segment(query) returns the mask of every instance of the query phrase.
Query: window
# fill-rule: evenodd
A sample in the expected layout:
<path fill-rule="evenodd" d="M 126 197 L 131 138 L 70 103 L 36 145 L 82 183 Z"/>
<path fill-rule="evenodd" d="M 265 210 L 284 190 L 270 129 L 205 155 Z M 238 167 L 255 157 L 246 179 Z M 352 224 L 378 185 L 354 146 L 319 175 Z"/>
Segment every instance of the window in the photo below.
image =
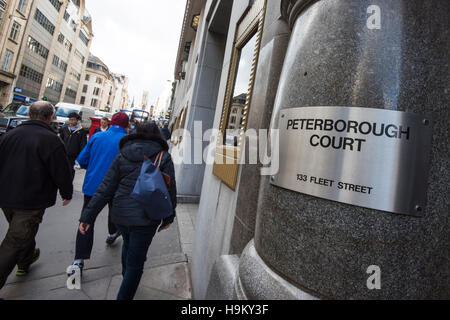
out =
<path fill-rule="evenodd" d="M 84 85 L 82 91 L 83 93 L 87 93 L 88 85 Z"/>
<path fill-rule="evenodd" d="M 71 89 L 71 88 L 68 87 L 66 90 L 66 96 L 74 98 L 76 98 L 76 91 Z"/>
<path fill-rule="evenodd" d="M 80 30 L 79 37 L 83 43 L 87 46 L 88 46 L 89 39 L 88 38 L 84 33 L 85 32 L 81 31 Z"/>
<path fill-rule="evenodd" d="M 79 58 L 82 63 L 84 63 L 84 59 L 85 59 L 83 55 L 76 49 L 75 51 L 75 55 Z"/>
<path fill-rule="evenodd" d="M 216 153 L 213 168 L 213 174 L 226 184 L 231 189 L 235 190 L 239 168 L 238 160 L 241 156 L 241 142 L 245 132 L 247 123 L 248 111 L 250 107 L 255 76 L 255 72 L 252 72 L 258 63 L 258 58 L 265 12 L 265 0 L 254 0 L 251 7 L 238 23 L 234 40 L 231 61 L 229 68 L 227 84 L 220 125 L 221 138 L 217 142 Z"/>
<path fill-rule="evenodd" d="M 52 35 L 53 35 L 55 28 L 55 27 L 42 13 L 39 9 L 36 9 L 36 12 L 34 17 L 37 22 L 46 30 Z"/>
<path fill-rule="evenodd" d="M 0 0 L 0 24 L 1 24 L 3 16 L 4 11 L 6 8 L 6 1 L 2 0 Z"/>
<path fill-rule="evenodd" d="M 80 104 L 83 105 L 85 104 L 85 96 L 82 96 L 80 100 Z"/>
<path fill-rule="evenodd" d="M 16 41 L 18 37 L 20 31 L 21 25 L 15 21 L 14 22 L 11 31 L 10 36 L 9 38 L 14 41 Z"/>
<path fill-rule="evenodd" d="M 60 60 L 58 56 L 54 55 L 53 59 L 52 64 L 58 67 L 59 65 Z"/>
<path fill-rule="evenodd" d="M 61 7 L 61 3 L 57 0 L 49 0 L 51 4 L 55 7 L 55 9 L 59 12 Z"/>
<path fill-rule="evenodd" d="M 12 59 L 14 54 L 13 52 L 7 49 L 6 49 L 4 57 L 2 64 L 2 70 L 9 72 L 9 71 L 11 64 Z"/>
<path fill-rule="evenodd" d="M 68 10 L 65 10 L 64 15 L 64 19 L 67 23 L 69 21 L 70 15 L 67 11 Z"/>
<path fill-rule="evenodd" d="M 27 47 L 33 52 L 37 53 L 38 54 L 43 58 L 46 59 L 48 58 L 49 50 L 36 40 L 30 36 L 29 35 L 27 43 Z"/>
<path fill-rule="evenodd" d="M 65 39 L 64 44 L 64 45 L 69 52 L 71 52 L 72 48 L 72 44 L 69 40 Z"/>
<path fill-rule="evenodd" d="M 42 83 L 43 78 L 43 74 L 38 72 L 35 70 L 31 68 L 24 65 L 22 65 L 21 68 L 20 72 L 20 76 L 22 76 L 40 84 Z"/>
<path fill-rule="evenodd" d="M 46 85 L 46 89 L 47 88 L 57 91 L 57 92 L 61 92 L 62 90 L 62 84 L 50 78 L 49 77 Z"/>
<path fill-rule="evenodd" d="M 72 68 L 71 72 L 70 73 L 70 74 L 72 78 L 72 80 L 75 80 L 80 81 L 81 75 L 81 74 L 77 72 Z"/>
<path fill-rule="evenodd" d="M 90 79 L 90 75 L 86 74 L 85 79 L 87 81 L 91 80 Z"/>
<path fill-rule="evenodd" d="M 65 38 L 63 34 L 61 32 L 58 36 L 58 42 L 62 44 L 64 44 L 64 40 Z"/>
<path fill-rule="evenodd" d="M 74 32 L 76 32 L 77 24 L 73 19 L 72 19 L 70 23 Z"/>
<path fill-rule="evenodd" d="M 17 10 L 21 12 L 21 13 L 25 13 L 25 9 L 27 2 L 27 0 L 20 0 L 18 5 Z"/>
<path fill-rule="evenodd" d="M 103 82 L 102 78 L 98 77 L 96 79 L 96 83 L 98 84 L 102 84 Z"/>
<path fill-rule="evenodd" d="M 97 107 L 97 104 L 98 100 L 96 99 L 92 99 L 91 102 L 91 107 Z"/>
<path fill-rule="evenodd" d="M 93 91 L 93 95 L 94 95 L 98 96 L 100 91 L 100 88 L 95 87 Z"/>
<path fill-rule="evenodd" d="M 62 71 L 66 72 L 68 64 L 61 60 L 60 63 L 59 67 Z"/>

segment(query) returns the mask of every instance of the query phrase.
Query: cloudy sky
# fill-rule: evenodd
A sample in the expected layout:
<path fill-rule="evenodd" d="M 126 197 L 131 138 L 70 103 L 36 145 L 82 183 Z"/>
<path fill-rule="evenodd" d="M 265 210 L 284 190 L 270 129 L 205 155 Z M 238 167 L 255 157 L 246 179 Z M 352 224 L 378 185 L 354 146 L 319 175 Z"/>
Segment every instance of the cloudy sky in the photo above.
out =
<path fill-rule="evenodd" d="M 162 93 L 168 80 L 173 80 L 174 69 L 185 8 L 186 0 L 86 0 L 86 7 L 92 17 L 94 38 L 91 47 L 91 53 L 99 57 L 109 68 L 111 72 L 126 74 L 130 81 L 129 90 L 130 100 L 134 95 L 136 104 L 140 103 L 143 90 L 149 91 L 149 103 L 153 104 L 158 96 Z"/>

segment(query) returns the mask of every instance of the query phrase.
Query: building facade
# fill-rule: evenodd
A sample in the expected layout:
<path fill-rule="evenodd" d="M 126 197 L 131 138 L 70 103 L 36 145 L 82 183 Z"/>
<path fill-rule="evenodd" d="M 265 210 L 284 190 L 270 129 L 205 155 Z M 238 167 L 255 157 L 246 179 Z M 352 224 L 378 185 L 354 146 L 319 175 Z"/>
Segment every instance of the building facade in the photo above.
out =
<path fill-rule="evenodd" d="M 90 54 L 87 62 L 83 84 L 79 98 L 78 104 L 96 108 L 103 111 L 111 112 L 117 89 L 115 80 L 105 63 L 104 63 L 97 57 L 91 54 Z"/>
<path fill-rule="evenodd" d="M 13 91 L 13 85 L 17 79 L 17 73 L 19 63 L 18 58 L 21 47 L 25 34 L 26 25 L 28 22 L 31 10 L 31 1 L 2 1 L 0 3 L 0 43 L 1 51 L 0 90 L 0 104 L 5 106 L 11 101 L 11 94 Z"/>
<path fill-rule="evenodd" d="M 93 35 L 92 30 L 92 20 L 85 7 L 85 1 L 29 0 L 22 0 L 18 1 L 8 1 L 8 18 L 2 19 L 2 57 L 4 64 L 4 71 L 9 73 L 12 80 L 2 87 L 1 96 L 5 104 L 11 101 L 35 101 L 43 98 L 53 103 L 61 101 L 75 103 L 77 95 L 86 64 Z"/>
<path fill-rule="evenodd" d="M 142 97 L 141 100 L 141 109 L 144 110 L 149 111 L 149 92 L 147 91 L 143 91 Z"/>
<path fill-rule="evenodd" d="M 175 167 L 181 195 L 195 193 L 200 197 L 191 267 L 194 298 L 200 299 L 449 299 L 450 286 L 448 186 L 450 182 L 448 166 L 449 116 L 448 110 L 450 74 L 448 70 L 450 2 L 399 1 L 237 0 L 188 0 L 175 70 L 177 86 L 173 103 L 171 153 L 190 157 L 194 150 L 186 150 L 197 141 L 210 142 L 214 161 L 197 165 L 188 159 Z M 387 123 L 401 123 L 400 132 L 386 134 L 396 138 L 377 143 L 364 128 L 381 122 L 386 130 Z M 366 149 L 344 149 L 336 143 L 325 151 L 327 138 L 332 141 L 327 132 L 335 138 L 359 138 L 372 146 Z M 254 146 L 245 134 L 250 128 L 270 138 L 270 145 Z M 267 164 L 259 159 L 280 147 L 278 170 L 271 169 L 275 156 Z M 262 151 L 256 164 L 246 161 L 255 149 Z M 340 126 L 329 129 L 329 122 L 350 124 L 345 134 Z M 212 128 L 223 134 L 211 139 L 204 132 Z M 354 181 L 363 181 L 375 192 L 370 194 Z M 375 198 L 388 188 L 393 188 L 388 198 Z M 202 121 L 203 129 L 195 132 L 195 121 Z M 281 136 L 268 136 L 269 129 L 273 129 Z M 349 128 L 359 123 L 355 119 L 362 119 L 357 130 Z M 323 172 L 320 179 L 310 172 Z M 407 209 L 397 209 L 402 202 Z M 404 187 L 395 187 L 397 183 L 405 183 Z M 295 128 L 302 131 L 289 135 Z M 321 145 L 314 141 L 322 136 Z"/>
<path fill-rule="evenodd" d="M 112 73 L 112 75 L 114 82 L 115 93 L 113 102 L 112 107 L 112 112 L 116 113 L 125 108 L 129 105 L 128 86 L 128 78 L 124 75 Z"/>

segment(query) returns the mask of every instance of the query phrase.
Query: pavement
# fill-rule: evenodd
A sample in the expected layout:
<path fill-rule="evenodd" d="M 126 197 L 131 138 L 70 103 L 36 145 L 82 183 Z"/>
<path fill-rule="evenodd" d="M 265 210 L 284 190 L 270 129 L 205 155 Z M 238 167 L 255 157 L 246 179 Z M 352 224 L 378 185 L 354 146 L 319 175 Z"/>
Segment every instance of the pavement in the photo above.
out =
<path fill-rule="evenodd" d="M 107 208 L 102 211 L 98 217 L 95 226 L 95 238 L 91 259 L 85 261 L 85 267 L 82 278 L 81 289 L 68 289 L 66 285 L 67 278 L 66 269 L 73 261 L 75 248 L 76 231 L 83 201 L 81 190 L 85 171 L 78 170 L 74 182 L 74 195 L 70 205 L 63 207 L 60 198 L 54 207 L 47 209 L 36 239 L 37 245 L 41 250 L 41 255 L 39 260 L 31 266 L 29 275 L 25 277 L 15 277 L 16 269 L 11 273 L 4 288 L 0 290 L 0 297 L 9 300 L 115 300 L 122 280 L 120 259 L 121 255 L 122 239 L 118 238 L 112 246 L 108 246 L 105 242 L 107 234 Z M 192 299 L 192 290 L 190 276 L 190 265 L 195 225 L 195 217 L 198 210 L 198 204 L 178 204 L 177 209 L 177 217 L 170 228 L 156 234 L 149 249 L 143 275 L 135 299 L 140 300 L 187 300 Z M 0 214 L 0 240 L 4 239 L 8 226 L 6 219 Z"/>

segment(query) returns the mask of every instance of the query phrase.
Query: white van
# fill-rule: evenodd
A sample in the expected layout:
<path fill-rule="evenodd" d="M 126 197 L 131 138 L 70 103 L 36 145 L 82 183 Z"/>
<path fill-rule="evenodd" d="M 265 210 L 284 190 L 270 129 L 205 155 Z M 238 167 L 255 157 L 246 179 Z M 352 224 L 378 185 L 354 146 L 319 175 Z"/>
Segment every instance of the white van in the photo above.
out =
<path fill-rule="evenodd" d="M 95 116 L 100 118 L 107 117 L 110 121 L 112 117 L 112 113 L 109 113 L 104 111 L 96 110 L 95 112 Z"/>
<path fill-rule="evenodd" d="M 60 102 L 54 106 L 57 108 L 56 115 L 56 120 L 60 129 L 63 126 L 68 123 L 69 118 L 68 117 L 70 113 L 75 112 L 81 116 L 81 124 L 84 129 L 89 130 L 91 126 L 91 122 L 90 117 L 95 117 L 96 110 L 95 108 L 78 105 L 69 103 Z"/>

